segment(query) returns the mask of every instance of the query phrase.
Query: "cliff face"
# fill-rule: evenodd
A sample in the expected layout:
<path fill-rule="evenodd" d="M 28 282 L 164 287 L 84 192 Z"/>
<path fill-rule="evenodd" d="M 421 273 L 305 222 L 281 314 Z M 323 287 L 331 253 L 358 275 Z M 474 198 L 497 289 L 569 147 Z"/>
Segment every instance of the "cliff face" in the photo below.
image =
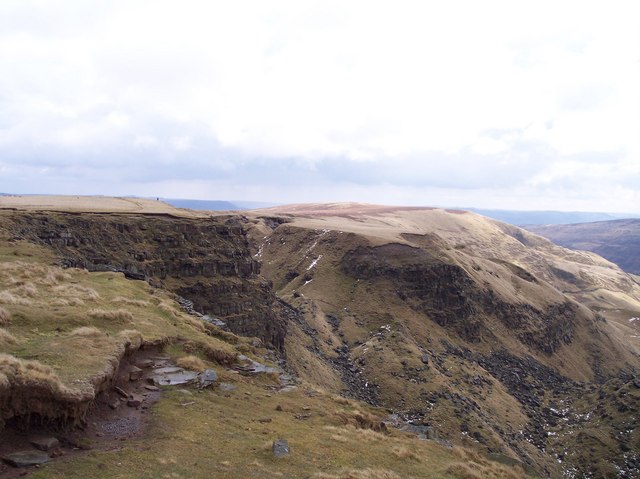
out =
<path fill-rule="evenodd" d="M 275 299 L 269 283 L 260 276 L 260 264 L 251 257 L 241 218 L 220 217 L 205 219 L 193 219 L 162 216 L 123 214 L 91 214 L 2 212 L 2 224 L 16 237 L 51 247 L 64 266 L 85 268 L 91 271 L 120 271 L 130 278 L 145 280 L 155 286 L 162 286 L 192 301 L 196 310 L 218 317 L 226 322 L 232 331 L 246 336 L 256 336 L 278 348 L 282 348 L 286 327 L 286 323 L 278 318 L 271 307 Z"/>

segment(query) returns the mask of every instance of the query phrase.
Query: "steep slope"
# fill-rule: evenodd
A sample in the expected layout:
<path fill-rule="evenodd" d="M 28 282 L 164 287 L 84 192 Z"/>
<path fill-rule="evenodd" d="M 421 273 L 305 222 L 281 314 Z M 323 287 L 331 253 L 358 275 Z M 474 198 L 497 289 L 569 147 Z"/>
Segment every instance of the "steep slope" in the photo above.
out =
<path fill-rule="evenodd" d="M 524 227 L 530 231 L 545 237 L 562 246 L 578 250 L 592 251 L 613 262 L 629 273 L 640 274 L 640 219 L 621 219 L 617 220 L 564 225 L 533 225 Z"/>
<path fill-rule="evenodd" d="M 570 251 L 520 229 L 466 212 L 419 208 L 397 208 L 347 204 L 297 205 L 253 212 L 254 226 L 250 233 L 264 275 L 272 280 L 280 298 L 291 306 L 291 320 L 285 345 L 288 361 L 299 375 L 333 390 L 345 392 L 396 411 L 401 421 L 451 442 L 479 447 L 486 452 L 523 461 L 549 476 L 589 471 L 592 477 L 608 477 L 617 470 L 638 472 L 638 457 L 627 450 L 638 450 L 638 436 L 617 438 L 612 424 L 605 434 L 615 437 L 602 455 L 593 455 L 572 435 L 585 408 L 595 409 L 598 399 L 574 404 L 576 400 L 599 394 L 609 381 L 617 380 L 634 392 L 633 379 L 639 366 L 637 325 L 627 320 L 640 315 L 640 285 L 614 265 L 591 253 Z M 616 418 L 633 431 L 637 425 L 637 416 L 630 412 Z M 554 411 L 566 411 L 561 421 Z"/>
<path fill-rule="evenodd" d="M 268 283 L 259 274 L 261 265 L 250 256 L 242 224 L 238 218 L 227 217 L 209 218 L 187 218 L 148 214 L 126 214 L 106 213 L 80 214 L 61 212 L 0 211 L 0 228 L 9 236 L 17 240 L 25 240 L 51 248 L 63 266 L 85 268 L 91 271 L 115 271 L 124 273 L 128 277 L 147 281 L 152 285 L 165 288 L 193 302 L 195 308 L 202 313 L 213 315 L 225 321 L 230 329 L 239 334 L 256 336 L 277 347 L 282 346 L 286 325 L 273 306 L 275 299 Z"/>
<path fill-rule="evenodd" d="M 272 362 L 276 356 L 253 338 L 240 337 L 222 330 L 198 316 L 183 311 L 175 295 L 162 288 L 163 282 L 189 280 L 192 276 L 180 271 L 199 271 L 200 281 L 221 279 L 248 280 L 256 273 L 241 272 L 254 262 L 245 256 L 242 238 L 221 220 L 191 223 L 136 215 L 62 215 L 58 213 L 20 214 L 13 212 L 0 214 L 0 459 L 0 477 L 67 478 L 105 477 L 116 478 L 183 477 L 187 478 L 274 477 L 329 479 L 366 478 L 434 478 L 457 479 L 475 477 L 519 479 L 525 477 L 522 469 L 494 462 L 469 449 L 448 448 L 434 441 L 419 441 L 415 435 L 392 427 L 384 410 L 325 391 L 315 385 L 280 376 Z M 28 469 L 12 467 L 19 450 L 48 463 Z M 196 382 L 173 386 L 166 383 L 164 374 L 195 375 Z M 291 448 L 282 459 L 272 453 L 272 443 L 286 437 Z M 51 449 L 36 452 L 31 442 L 43 433 Z M 101 271 L 61 266 L 61 262 L 76 262 Z M 157 285 L 124 277 L 142 274 Z M 202 377 L 194 374 L 203 369 L 211 384 L 202 385 Z M 147 250 L 145 261 L 135 258 L 135 251 Z M 253 296 L 252 283 L 247 281 L 245 293 Z M 201 247 L 208 252 L 206 261 L 198 256 Z M 254 361 L 269 365 L 262 373 Z M 164 263 L 167 276 L 156 273 Z M 246 315 L 260 326 L 260 317 Z M 222 267 L 234 259 L 237 267 Z M 157 247 L 155 238 L 163 239 Z"/>

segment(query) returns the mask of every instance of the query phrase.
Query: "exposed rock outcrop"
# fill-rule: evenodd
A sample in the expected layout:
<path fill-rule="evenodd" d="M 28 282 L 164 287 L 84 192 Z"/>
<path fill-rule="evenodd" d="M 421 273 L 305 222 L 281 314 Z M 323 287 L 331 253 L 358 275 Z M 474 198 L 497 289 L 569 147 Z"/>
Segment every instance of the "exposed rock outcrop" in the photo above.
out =
<path fill-rule="evenodd" d="M 78 214 L 51 212 L 33 213 L 2 211 L 2 220 L 15 237 L 52 247 L 63 266 L 85 268 L 91 271 L 118 271 L 133 279 L 146 280 L 152 285 L 164 287 L 192 301 L 196 309 L 203 313 L 222 317 L 231 331 L 248 336 L 256 336 L 278 348 L 282 348 L 287 323 L 278 317 L 271 307 L 275 300 L 270 283 L 260 276 L 260 263 L 251 257 L 241 217 L 213 217 L 206 219 L 178 218 L 160 215 L 104 214 Z"/>

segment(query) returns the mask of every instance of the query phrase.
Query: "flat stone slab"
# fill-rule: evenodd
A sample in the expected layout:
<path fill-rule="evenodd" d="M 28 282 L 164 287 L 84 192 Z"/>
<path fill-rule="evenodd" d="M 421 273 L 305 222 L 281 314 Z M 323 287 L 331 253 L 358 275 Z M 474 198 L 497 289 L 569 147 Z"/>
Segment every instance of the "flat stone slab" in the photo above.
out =
<path fill-rule="evenodd" d="M 28 451 L 21 451 L 9 454 L 2 457 L 3 461 L 14 467 L 26 467 L 40 465 L 52 460 L 46 452 L 35 450 L 30 450 Z"/>
<path fill-rule="evenodd" d="M 59 447 L 60 444 L 57 438 L 53 437 L 47 437 L 41 436 L 43 437 L 34 437 L 29 440 L 30 444 L 42 451 L 47 451 Z"/>
<path fill-rule="evenodd" d="M 186 371 L 181 368 L 161 368 L 154 371 L 152 378 L 155 385 L 177 385 L 189 383 L 198 377 L 198 372 Z"/>

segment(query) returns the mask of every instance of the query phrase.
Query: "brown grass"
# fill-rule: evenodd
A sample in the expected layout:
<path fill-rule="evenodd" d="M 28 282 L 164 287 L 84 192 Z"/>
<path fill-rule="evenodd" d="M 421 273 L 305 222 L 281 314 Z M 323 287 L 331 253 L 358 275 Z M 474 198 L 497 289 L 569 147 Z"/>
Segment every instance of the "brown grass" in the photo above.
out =
<path fill-rule="evenodd" d="M 2 307 L 0 307 L 0 326 L 5 326 L 11 323 L 11 316 L 10 312 L 6 309 Z"/>
<path fill-rule="evenodd" d="M 209 360 L 218 363 L 218 364 L 227 366 L 236 362 L 237 354 L 231 347 L 221 342 L 218 344 L 200 342 L 188 341 L 183 344 L 184 351 L 188 353 L 201 353 Z"/>
<path fill-rule="evenodd" d="M 112 300 L 112 302 L 132 306 L 142 307 L 146 307 L 150 306 L 150 302 L 145 300 L 135 299 L 118 296 Z"/>
<path fill-rule="evenodd" d="M 420 457 L 412 451 L 406 447 L 402 446 L 397 446 L 392 449 L 393 455 L 400 459 L 409 459 L 413 460 L 420 461 Z"/>
<path fill-rule="evenodd" d="M 0 353 L 0 398 L 7 395 L 10 395 L 15 387 L 26 388 L 36 387 L 41 388 L 66 399 L 77 399 L 79 393 L 69 389 L 64 386 L 52 368 L 34 360 L 22 360 L 8 354 Z"/>
<path fill-rule="evenodd" d="M 198 357 L 193 355 L 188 355 L 190 356 L 185 356 L 177 359 L 176 362 L 177 365 L 185 369 L 201 372 L 205 370 L 206 366 L 204 362 Z"/>
<path fill-rule="evenodd" d="M 399 475 L 394 472 L 382 469 L 372 469 L 368 468 L 366 469 L 352 469 L 343 471 L 336 475 L 324 473 L 316 473 L 311 477 L 314 479 L 402 479 Z"/>
<path fill-rule="evenodd" d="M 83 326 L 72 330 L 69 334 L 70 336 L 91 337 L 100 336 L 105 334 L 97 328 L 92 326 Z"/>
<path fill-rule="evenodd" d="M 14 295 L 12 292 L 6 290 L 4 291 L 0 291 L 0 304 L 21 305 L 28 305 L 33 304 L 31 300 L 26 298 Z"/>
<path fill-rule="evenodd" d="M 459 479 L 483 479 L 483 476 L 478 475 L 471 466 L 466 463 L 454 463 L 449 466 L 445 471 L 451 474 L 455 477 Z"/>
<path fill-rule="evenodd" d="M 123 309 L 110 310 L 100 309 L 91 309 L 88 313 L 89 316 L 95 319 L 105 320 L 109 321 L 118 322 L 132 322 L 134 318 L 132 313 L 130 311 Z"/>
<path fill-rule="evenodd" d="M 13 335 L 3 328 L 0 328 L 0 345 L 4 346 L 5 345 L 12 345 L 17 343 L 16 339 Z"/>
<path fill-rule="evenodd" d="M 336 416 L 346 425 L 350 425 L 360 429 L 367 429 L 376 432 L 386 432 L 387 430 L 386 425 L 382 422 L 380 418 L 372 414 L 360 411 L 356 409 L 350 412 L 344 411 L 340 411 L 336 412 Z"/>
<path fill-rule="evenodd" d="M 143 342 L 143 338 L 141 333 L 137 330 L 123 330 L 118 333 L 118 337 L 125 339 L 125 345 L 127 349 L 132 350 L 136 350 L 140 348 Z"/>
<path fill-rule="evenodd" d="M 77 297 L 85 301 L 94 301 L 99 300 L 100 296 L 97 291 L 92 288 L 88 287 L 78 284 L 64 284 L 62 285 L 54 286 L 53 290 L 65 296 L 72 297 Z"/>

